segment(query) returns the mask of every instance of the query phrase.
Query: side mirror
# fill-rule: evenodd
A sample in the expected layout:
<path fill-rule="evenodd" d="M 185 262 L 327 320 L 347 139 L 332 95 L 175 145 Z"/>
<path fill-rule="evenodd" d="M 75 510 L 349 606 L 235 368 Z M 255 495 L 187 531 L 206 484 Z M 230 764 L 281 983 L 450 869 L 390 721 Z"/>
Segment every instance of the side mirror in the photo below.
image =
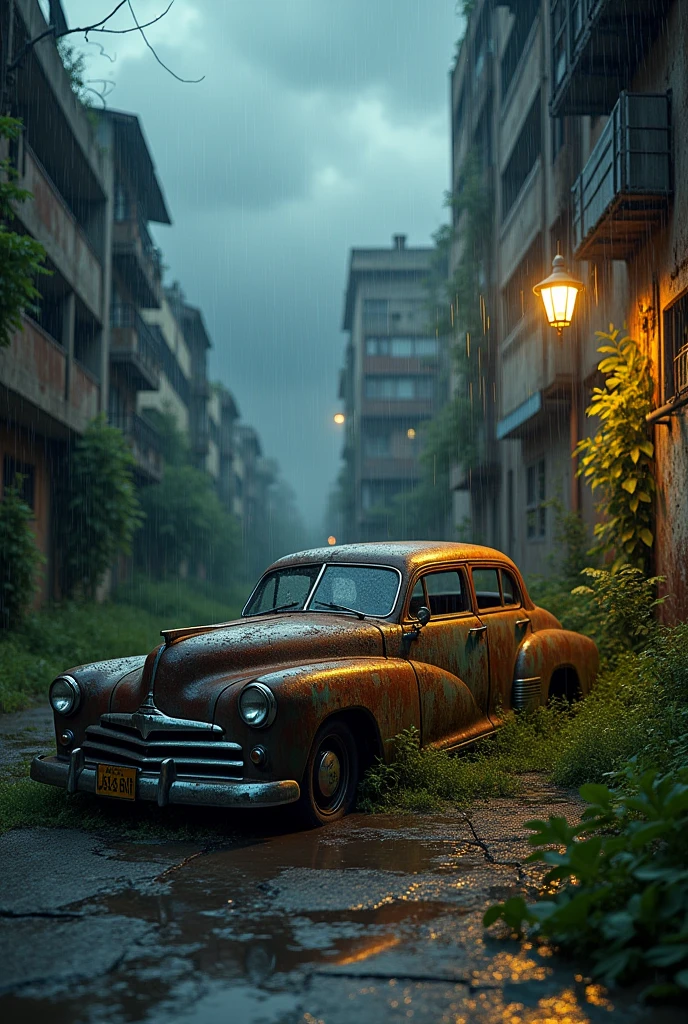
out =
<path fill-rule="evenodd" d="M 427 625 L 431 618 L 431 613 L 429 609 L 425 606 L 421 606 L 418 610 L 416 616 L 420 626 L 423 627 Z"/>

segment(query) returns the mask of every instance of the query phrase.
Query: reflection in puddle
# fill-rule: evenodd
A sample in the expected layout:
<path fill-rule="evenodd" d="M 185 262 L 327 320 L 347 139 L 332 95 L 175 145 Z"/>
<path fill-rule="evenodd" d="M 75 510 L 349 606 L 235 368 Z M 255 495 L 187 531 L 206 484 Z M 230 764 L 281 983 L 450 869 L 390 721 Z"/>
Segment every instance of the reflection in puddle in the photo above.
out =
<path fill-rule="evenodd" d="M 152 926 L 144 940 L 122 950 L 118 965 L 110 974 L 51 992 L 34 990 L 0 1000 L 3 1021 L 35 1024 L 126 1024 L 133 1022 L 188 1024 L 280 1024 L 324 1020 L 329 1024 L 386 1020 L 487 1021 L 503 1024 L 541 1024 L 550 1021 L 584 1024 L 610 1012 L 606 992 L 565 970 L 526 944 L 521 949 L 486 939 L 479 917 L 494 885 L 513 890 L 516 878 L 512 868 L 489 865 L 470 839 L 461 819 L 352 818 L 327 831 L 240 839 L 237 845 L 181 860 L 179 866 L 162 872 L 156 882 L 87 901 L 78 908 L 89 916 L 73 924 L 82 929 L 86 919 L 136 919 Z M 143 847 L 121 843 L 116 857 L 141 860 Z"/>

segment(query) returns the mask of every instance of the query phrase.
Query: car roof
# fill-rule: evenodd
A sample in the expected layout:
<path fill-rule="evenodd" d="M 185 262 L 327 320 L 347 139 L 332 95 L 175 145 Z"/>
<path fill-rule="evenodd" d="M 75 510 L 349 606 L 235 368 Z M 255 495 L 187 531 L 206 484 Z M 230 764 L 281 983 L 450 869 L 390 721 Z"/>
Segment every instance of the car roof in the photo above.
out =
<path fill-rule="evenodd" d="M 447 541 L 402 541 L 398 542 L 378 542 L 338 545 L 301 551 L 281 558 L 272 564 L 268 569 L 315 562 L 333 562 L 366 563 L 391 566 L 400 570 L 404 575 L 409 576 L 417 569 L 440 563 L 468 560 L 498 561 L 518 571 L 511 559 L 500 551 L 485 546 Z"/>

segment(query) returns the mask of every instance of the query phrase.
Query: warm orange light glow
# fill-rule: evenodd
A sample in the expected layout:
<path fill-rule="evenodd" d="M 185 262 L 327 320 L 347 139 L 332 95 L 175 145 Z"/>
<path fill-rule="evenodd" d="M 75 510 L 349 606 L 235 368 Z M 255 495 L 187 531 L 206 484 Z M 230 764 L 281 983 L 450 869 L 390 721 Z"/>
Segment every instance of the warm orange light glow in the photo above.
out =
<path fill-rule="evenodd" d="M 339 425 L 344 424 L 345 420 L 345 415 L 340 412 L 334 415 L 334 422 Z"/>
<path fill-rule="evenodd" d="M 541 297 L 549 324 L 556 329 L 560 336 L 564 328 L 571 325 L 578 293 L 584 290 L 584 285 L 569 274 L 565 267 L 563 255 L 556 255 L 553 261 L 553 271 L 551 275 L 533 288 L 534 293 Z"/>
<path fill-rule="evenodd" d="M 328 544 L 328 545 L 332 546 L 336 545 L 336 537 L 332 535 L 330 535 L 327 540 Z"/>

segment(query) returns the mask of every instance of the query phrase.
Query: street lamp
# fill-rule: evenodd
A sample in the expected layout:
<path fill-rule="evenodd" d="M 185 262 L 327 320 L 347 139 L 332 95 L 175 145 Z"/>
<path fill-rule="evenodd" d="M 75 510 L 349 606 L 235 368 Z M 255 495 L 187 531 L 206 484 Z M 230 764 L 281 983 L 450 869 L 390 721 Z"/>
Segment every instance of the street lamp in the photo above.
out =
<path fill-rule="evenodd" d="M 572 319 L 578 293 L 584 290 L 584 284 L 570 275 L 565 265 L 564 256 L 556 255 L 553 261 L 553 270 L 549 277 L 542 281 L 533 288 L 533 292 L 541 297 L 549 324 L 556 329 L 560 339 L 564 327 L 570 326 Z"/>
<path fill-rule="evenodd" d="M 345 422 L 345 416 L 342 412 L 338 412 L 333 417 L 335 424 L 340 425 Z"/>

